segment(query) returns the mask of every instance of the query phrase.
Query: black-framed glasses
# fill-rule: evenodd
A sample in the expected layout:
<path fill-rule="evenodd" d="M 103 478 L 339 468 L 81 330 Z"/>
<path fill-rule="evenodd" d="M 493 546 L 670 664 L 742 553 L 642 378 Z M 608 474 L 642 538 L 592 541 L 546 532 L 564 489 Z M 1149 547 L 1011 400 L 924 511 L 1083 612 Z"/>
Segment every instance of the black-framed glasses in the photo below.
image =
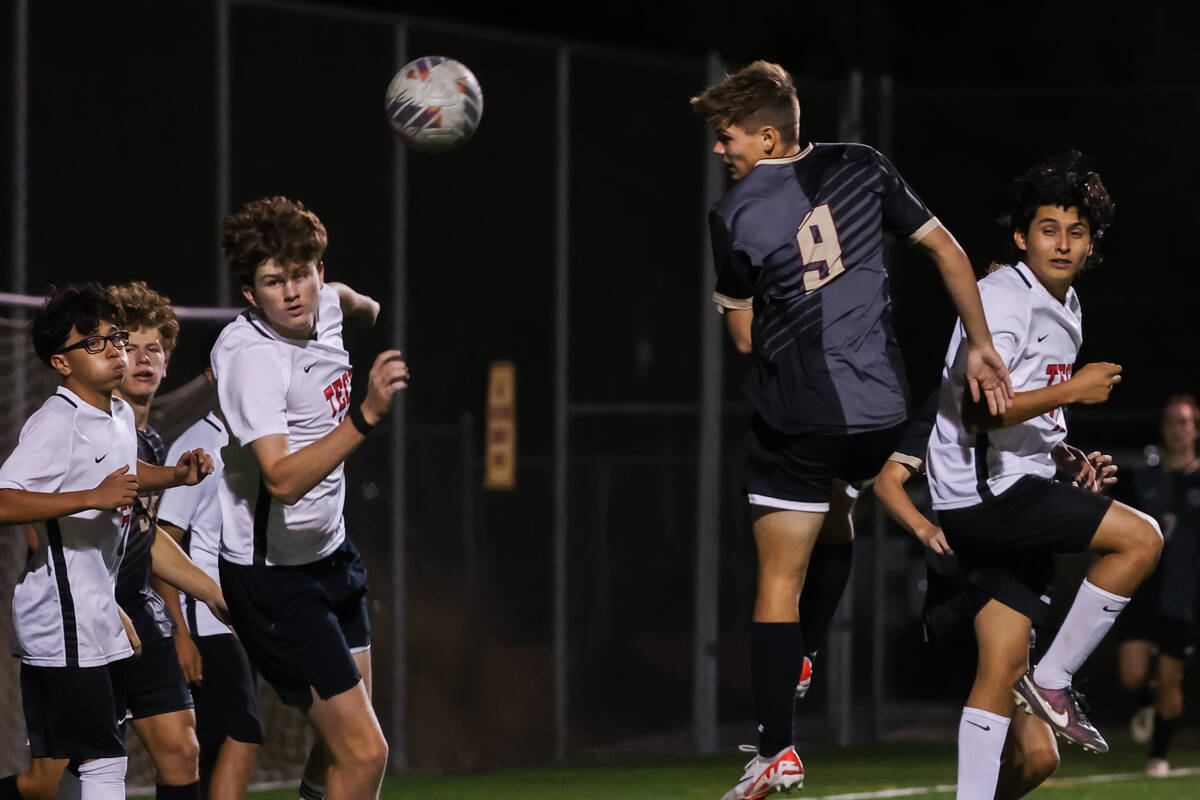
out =
<path fill-rule="evenodd" d="M 81 348 L 92 354 L 102 353 L 110 342 L 118 350 L 124 350 L 130 341 L 130 332 L 122 330 L 118 330 L 106 336 L 98 335 L 88 336 L 76 343 L 59 350 L 55 354 L 64 354 L 70 351 Z"/>

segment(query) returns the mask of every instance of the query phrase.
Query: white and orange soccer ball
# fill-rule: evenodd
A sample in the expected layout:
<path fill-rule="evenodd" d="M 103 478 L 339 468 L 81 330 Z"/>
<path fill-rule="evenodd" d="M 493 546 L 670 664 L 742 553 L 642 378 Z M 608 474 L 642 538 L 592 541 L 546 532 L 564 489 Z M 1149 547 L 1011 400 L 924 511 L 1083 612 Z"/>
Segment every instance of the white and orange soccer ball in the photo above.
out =
<path fill-rule="evenodd" d="M 479 83 L 472 72 L 460 61 L 442 56 L 425 56 L 411 61 L 399 70 L 389 83 L 386 94 L 386 110 L 391 126 L 399 138 L 411 149 L 427 153 L 443 153 L 460 147 L 475 133 L 483 113 L 483 94 Z"/>

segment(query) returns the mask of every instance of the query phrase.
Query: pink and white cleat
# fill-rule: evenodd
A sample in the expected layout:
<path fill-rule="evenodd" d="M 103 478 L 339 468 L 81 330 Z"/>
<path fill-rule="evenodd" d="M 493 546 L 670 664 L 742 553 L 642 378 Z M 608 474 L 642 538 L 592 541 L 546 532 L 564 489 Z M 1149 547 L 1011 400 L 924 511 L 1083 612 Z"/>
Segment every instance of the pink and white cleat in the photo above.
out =
<path fill-rule="evenodd" d="M 813 666 L 810 656 L 805 656 L 803 660 L 802 668 L 799 680 L 796 689 L 796 698 L 799 699 L 805 696 L 811 685 L 813 673 Z"/>

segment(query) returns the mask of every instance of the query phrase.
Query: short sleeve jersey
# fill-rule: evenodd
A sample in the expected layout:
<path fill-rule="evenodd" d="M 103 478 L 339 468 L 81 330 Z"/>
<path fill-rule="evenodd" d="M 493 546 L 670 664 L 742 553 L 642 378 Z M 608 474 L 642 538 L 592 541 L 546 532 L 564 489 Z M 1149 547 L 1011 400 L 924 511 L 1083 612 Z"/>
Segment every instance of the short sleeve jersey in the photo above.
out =
<path fill-rule="evenodd" d="M 151 551 L 155 538 L 157 510 L 161 492 L 139 494 L 134 504 L 133 518 L 126 549 L 117 577 L 116 596 L 119 604 L 129 617 L 140 639 L 146 644 L 158 639 L 172 637 L 175 631 L 174 622 L 152 584 L 153 569 Z M 166 447 L 160 435 L 149 425 L 137 431 L 139 461 L 161 467 L 165 462 Z"/>
<path fill-rule="evenodd" d="M 1194 620 L 1200 580 L 1200 467 L 1184 471 L 1166 470 L 1160 464 L 1135 471 L 1132 477 L 1132 503 L 1139 509 L 1152 516 L 1158 522 L 1164 538 L 1163 550 L 1154 574 L 1138 591 L 1151 591 L 1157 593 L 1157 611 L 1164 616 L 1180 620 L 1190 621 Z"/>
<path fill-rule="evenodd" d="M 132 519 L 132 504 L 113 510 L 90 509 L 34 524 L 39 544 L 14 591 L 12 604 L 15 633 L 14 652 L 25 664 L 48 667 L 95 667 L 132 656 L 132 649 L 119 616 L 113 588 Z M 133 413 L 129 406 L 118 398 L 111 399 L 111 414 L 85 402 L 66 387 L 60 387 L 23 426 L 17 446 L 0 468 L 0 489 L 53 493 L 91 490 L 122 465 L 137 472 L 137 445 Z"/>
<path fill-rule="evenodd" d="M 957 322 L 945 358 L 937 419 L 929 444 L 927 465 L 934 510 L 974 506 L 1005 491 L 1025 475 L 1053 478 L 1058 472 L 1050 452 L 1067 437 L 1067 422 L 1062 408 L 1002 429 L 971 434 L 965 428 L 961 412 L 966 383 L 966 358 L 965 333 L 961 320 Z M 1024 263 L 997 270 L 979 282 L 979 290 L 995 348 L 1008 367 L 1015 392 L 1031 391 L 1069 380 L 1082 342 L 1082 311 L 1074 288 L 1070 288 L 1063 303 L 1054 298 Z"/>
<path fill-rule="evenodd" d="M 219 583 L 218 560 L 222 527 L 222 514 L 218 493 L 223 471 L 221 452 L 230 441 L 223 424 L 215 414 L 210 413 L 187 429 L 173 442 L 167 456 L 168 463 L 176 463 L 183 453 L 198 448 L 203 449 L 213 457 L 214 471 L 207 479 L 193 486 L 179 486 L 164 491 L 159 507 L 159 519 L 184 531 L 182 545 L 190 558 L 211 577 Z M 186 609 L 185 620 L 191 633 L 200 636 L 227 634 L 230 630 L 214 616 L 205 604 L 193 602 L 181 592 L 181 607 Z"/>
<path fill-rule="evenodd" d="M 755 409 L 773 429 L 783 432 L 860 432 L 896 426 L 906 418 L 908 400 L 902 355 L 891 326 L 891 302 L 884 256 L 885 233 L 917 242 L 940 225 L 884 155 L 863 144 L 812 144 L 793 157 L 761 160 L 711 210 L 709 220 L 717 279 L 713 298 L 720 310 L 752 308 L 753 367 L 746 377 L 746 393 Z"/>
<path fill-rule="evenodd" d="M 258 461 L 249 445 L 267 435 L 284 435 L 293 454 L 334 430 L 349 412 L 352 372 L 350 360 L 342 341 L 342 314 L 336 292 L 326 285 L 320 291 L 316 336 L 311 339 L 289 339 L 278 334 L 249 309 L 223 329 L 210 355 L 230 442 L 223 452 L 224 473 L 218 489 L 222 511 L 221 557 L 235 564 L 296 565 L 314 562 L 334 551 L 343 541 L 344 468 L 341 463 L 295 504 L 288 506 L 274 499 L 265 487 Z"/>

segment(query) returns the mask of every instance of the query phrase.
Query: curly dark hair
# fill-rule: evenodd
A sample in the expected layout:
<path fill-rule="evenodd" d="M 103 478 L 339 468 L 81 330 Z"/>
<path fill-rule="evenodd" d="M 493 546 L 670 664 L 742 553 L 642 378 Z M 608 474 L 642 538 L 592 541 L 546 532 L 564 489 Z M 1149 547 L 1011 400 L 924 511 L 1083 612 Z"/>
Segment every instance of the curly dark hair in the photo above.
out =
<path fill-rule="evenodd" d="M 785 144 L 794 144 L 798 141 L 800 109 L 792 76 L 780 65 L 762 60 L 757 60 L 690 99 L 691 107 L 717 132 L 736 125 L 749 134 L 766 125 L 771 125 L 779 131 Z"/>
<path fill-rule="evenodd" d="M 73 329 L 86 336 L 98 333 L 102 321 L 117 323 L 118 312 L 105 287 L 95 281 L 82 284 L 49 288 L 44 302 L 32 319 L 30 326 L 31 338 L 36 354 L 47 366 L 51 366 L 51 357 L 61 349 L 70 336 Z"/>
<path fill-rule="evenodd" d="M 108 294 L 118 311 L 118 324 L 127 329 L 134 330 L 158 330 L 164 350 L 168 358 L 175 348 L 180 330 L 180 325 L 176 314 L 170 303 L 170 299 L 149 288 L 145 281 L 136 281 L 123 285 L 109 287 Z"/>
<path fill-rule="evenodd" d="M 1027 233 L 1038 208 L 1042 206 L 1076 207 L 1081 218 L 1087 219 L 1091 230 L 1092 252 L 1084 265 L 1085 269 L 1100 264 L 1103 258 L 1101 245 L 1105 234 L 1113 219 L 1114 203 L 1098 172 L 1091 168 L 1086 156 L 1076 149 L 1070 149 L 1064 153 L 1051 157 L 1022 173 L 1011 183 L 1009 212 L 998 219 L 998 224 L 1010 234 L 1016 231 Z M 1018 261 L 1022 254 L 1013 243 L 1011 254 Z"/>
<path fill-rule="evenodd" d="M 328 239 L 326 229 L 318 217 L 301 203 L 282 196 L 275 196 L 252 201 L 223 221 L 222 247 L 227 263 L 244 285 L 253 286 L 255 270 L 270 258 L 281 264 L 298 264 L 319 260 L 327 247 Z"/>

